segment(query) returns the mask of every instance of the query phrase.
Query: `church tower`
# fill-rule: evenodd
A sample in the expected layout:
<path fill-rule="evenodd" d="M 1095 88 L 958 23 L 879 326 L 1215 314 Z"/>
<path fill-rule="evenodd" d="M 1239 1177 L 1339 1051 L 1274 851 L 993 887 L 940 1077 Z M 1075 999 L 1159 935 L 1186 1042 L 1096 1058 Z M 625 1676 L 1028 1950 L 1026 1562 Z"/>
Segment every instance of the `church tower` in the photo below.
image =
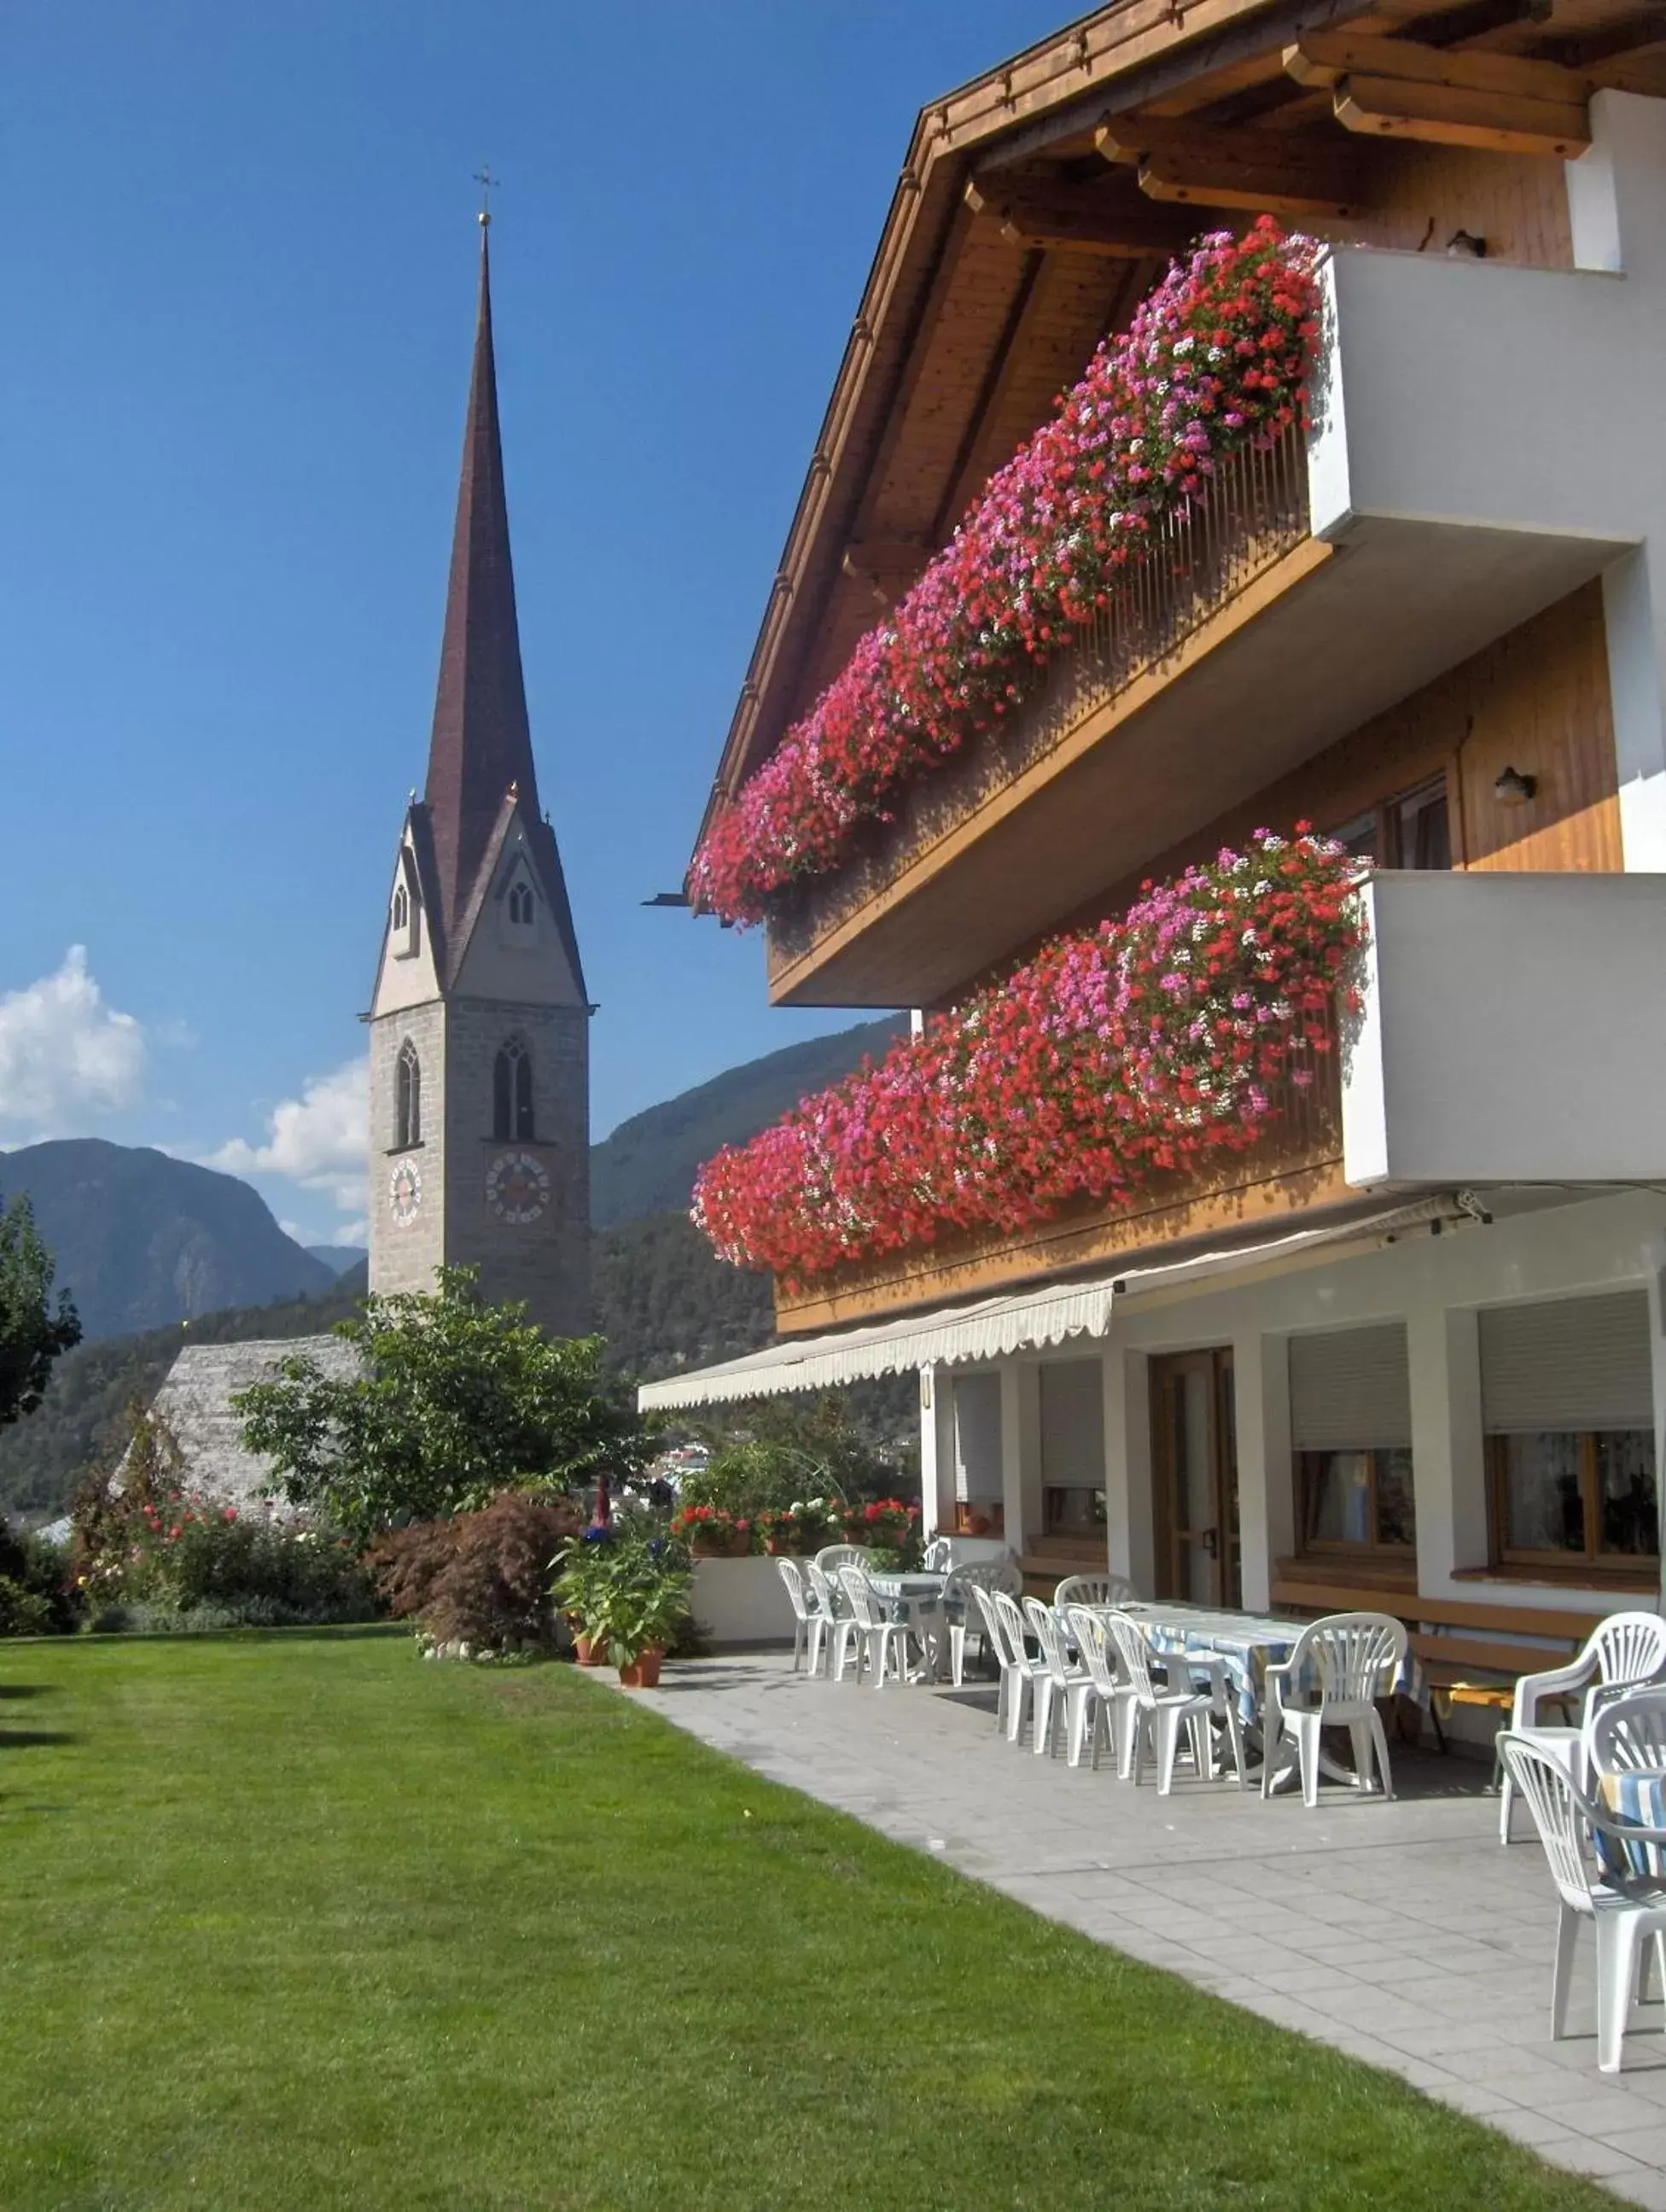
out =
<path fill-rule="evenodd" d="M 552 1334 L 582 1334 L 589 1327 L 588 1001 L 556 838 L 539 805 L 519 650 L 498 412 L 489 290 L 488 216 L 482 213 L 478 314 L 439 679 L 424 795 L 408 807 L 390 888 L 370 1024 L 370 1285 L 374 1291 L 432 1291 L 438 1265 L 477 1265 L 485 1298 L 526 1301 L 531 1319 Z"/>

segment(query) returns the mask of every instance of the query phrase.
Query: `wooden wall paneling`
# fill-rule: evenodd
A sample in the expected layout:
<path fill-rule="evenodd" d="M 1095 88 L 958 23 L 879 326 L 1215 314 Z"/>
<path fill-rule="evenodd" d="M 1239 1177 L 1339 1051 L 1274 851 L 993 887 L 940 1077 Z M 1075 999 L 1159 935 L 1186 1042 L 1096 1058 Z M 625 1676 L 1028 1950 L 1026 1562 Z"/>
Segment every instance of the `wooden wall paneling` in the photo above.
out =
<path fill-rule="evenodd" d="M 1524 871 L 1619 872 L 1623 866 L 1601 586 L 1593 581 L 1354 731 L 1261 793 L 1221 815 L 1054 925 L 1048 935 L 1122 914 L 1138 894 L 1141 878 L 1165 879 L 1263 825 L 1282 830 L 1303 818 L 1331 830 L 1390 796 L 1441 775 L 1446 777 L 1455 866 Z M 1505 765 L 1536 778 L 1534 799 L 1518 808 L 1501 805 L 1493 786 Z M 1036 941 L 1013 947 L 1012 963 L 1029 956 Z M 978 976 L 953 994 L 957 1000 L 984 978 Z"/>

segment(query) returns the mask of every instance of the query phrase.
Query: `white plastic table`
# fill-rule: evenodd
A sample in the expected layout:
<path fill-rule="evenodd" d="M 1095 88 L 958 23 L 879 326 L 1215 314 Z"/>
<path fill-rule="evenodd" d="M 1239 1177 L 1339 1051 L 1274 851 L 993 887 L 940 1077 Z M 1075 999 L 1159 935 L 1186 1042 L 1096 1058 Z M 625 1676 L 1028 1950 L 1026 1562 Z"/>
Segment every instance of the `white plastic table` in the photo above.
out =
<path fill-rule="evenodd" d="M 868 1571 L 869 1583 L 894 1619 L 905 1620 L 919 1638 L 929 1662 L 929 1679 L 936 1680 L 942 1676 L 940 1646 L 945 1625 L 942 1601 L 948 1575 L 942 1572 L 922 1570 L 903 1571 Z"/>

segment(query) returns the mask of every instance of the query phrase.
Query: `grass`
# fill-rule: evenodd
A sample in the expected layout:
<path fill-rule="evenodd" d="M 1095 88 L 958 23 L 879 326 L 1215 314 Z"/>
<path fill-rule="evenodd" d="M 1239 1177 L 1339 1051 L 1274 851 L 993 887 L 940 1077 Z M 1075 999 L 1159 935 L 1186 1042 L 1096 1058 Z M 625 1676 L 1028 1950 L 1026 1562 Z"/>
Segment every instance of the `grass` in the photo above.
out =
<path fill-rule="evenodd" d="M 403 1636 L 344 1632 L 0 1648 L 0 2205 L 32 2208 L 379 2208 L 494 2212 L 496 2208 L 1196 2208 L 1588 2209 L 1613 2200 L 1387 2075 L 1342 2059 L 1080 1937 L 709 1752 L 570 1668 L 497 1672 L 419 1663 Z"/>

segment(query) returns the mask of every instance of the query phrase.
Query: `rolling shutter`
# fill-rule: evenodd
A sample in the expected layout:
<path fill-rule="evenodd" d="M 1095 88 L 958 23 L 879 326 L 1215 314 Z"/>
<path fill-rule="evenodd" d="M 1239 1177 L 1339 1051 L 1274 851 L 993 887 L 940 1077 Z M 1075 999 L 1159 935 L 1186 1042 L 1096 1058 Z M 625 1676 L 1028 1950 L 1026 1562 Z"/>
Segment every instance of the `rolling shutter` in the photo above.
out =
<path fill-rule="evenodd" d="M 1293 1443 L 1297 1451 L 1409 1448 L 1412 1441 L 1406 1331 L 1403 1323 L 1396 1322 L 1355 1329 L 1294 1336 L 1289 1342 L 1289 1366 Z"/>
<path fill-rule="evenodd" d="M 1654 1413 L 1647 1294 L 1639 1291 L 1481 1310 L 1479 1320 L 1484 1428 L 1493 1434 L 1653 1429 Z"/>

